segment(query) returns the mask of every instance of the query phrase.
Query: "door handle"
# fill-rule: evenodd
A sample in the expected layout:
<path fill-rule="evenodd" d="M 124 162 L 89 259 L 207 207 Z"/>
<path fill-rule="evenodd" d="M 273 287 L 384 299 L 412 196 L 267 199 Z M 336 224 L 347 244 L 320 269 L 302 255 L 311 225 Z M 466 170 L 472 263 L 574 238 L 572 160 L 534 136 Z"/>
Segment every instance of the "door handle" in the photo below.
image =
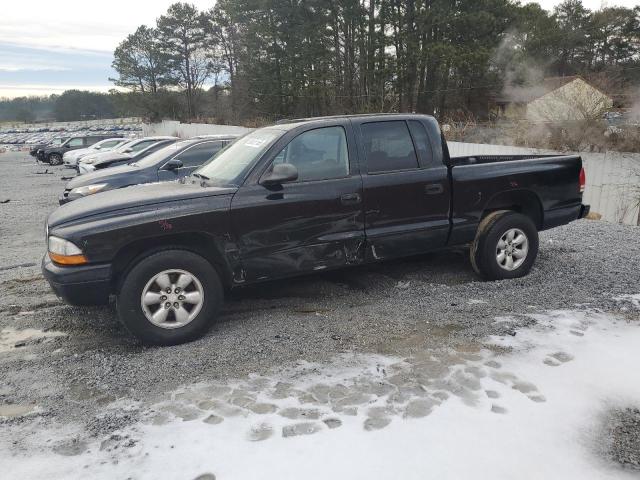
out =
<path fill-rule="evenodd" d="M 359 193 L 348 193 L 350 194 L 345 194 L 341 195 L 340 200 L 343 205 L 352 205 L 359 204 L 361 201 L 361 197 Z"/>
<path fill-rule="evenodd" d="M 443 184 L 430 184 L 425 186 L 425 193 L 428 195 L 435 195 L 443 193 L 444 189 L 442 185 Z"/>

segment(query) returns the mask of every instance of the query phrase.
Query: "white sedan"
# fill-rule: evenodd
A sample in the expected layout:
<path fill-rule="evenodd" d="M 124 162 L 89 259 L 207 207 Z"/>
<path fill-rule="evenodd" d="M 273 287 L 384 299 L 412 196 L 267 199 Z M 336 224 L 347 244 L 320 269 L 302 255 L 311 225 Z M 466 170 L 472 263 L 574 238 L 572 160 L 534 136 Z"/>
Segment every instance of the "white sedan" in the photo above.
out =
<path fill-rule="evenodd" d="M 63 155 L 63 159 L 64 165 L 73 168 L 77 166 L 79 159 L 89 154 L 94 153 L 109 151 L 127 142 L 129 139 L 121 138 L 109 138 L 96 143 L 86 148 L 74 150 L 67 152 Z"/>

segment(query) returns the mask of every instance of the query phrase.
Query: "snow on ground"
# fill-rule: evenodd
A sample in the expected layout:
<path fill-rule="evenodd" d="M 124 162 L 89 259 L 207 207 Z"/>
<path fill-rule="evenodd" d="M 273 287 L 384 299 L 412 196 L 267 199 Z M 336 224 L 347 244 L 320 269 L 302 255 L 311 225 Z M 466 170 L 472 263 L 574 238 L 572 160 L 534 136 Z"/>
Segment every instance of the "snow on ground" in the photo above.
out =
<path fill-rule="evenodd" d="M 533 327 L 519 330 L 515 336 L 491 338 L 480 348 L 472 344 L 456 351 L 429 352 L 406 359 L 384 357 L 343 355 L 330 365 L 315 365 L 303 362 L 268 377 L 253 377 L 235 382 L 191 385 L 143 406 L 148 413 L 142 422 L 101 442 L 58 449 L 59 454 L 51 453 L 47 440 L 77 434 L 70 425 L 57 432 L 32 429 L 29 453 L 0 451 L 0 463 L 11 478 L 50 479 L 94 478 L 193 479 L 208 472 L 220 479 L 440 479 L 616 479 L 637 478 L 638 471 L 625 470 L 606 459 L 607 440 L 603 435 L 603 420 L 611 409 L 640 405 L 640 325 L 622 317 L 595 311 L 555 311 L 530 315 L 537 321 Z M 635 310 L 638 295 L 619 299 Z"/>

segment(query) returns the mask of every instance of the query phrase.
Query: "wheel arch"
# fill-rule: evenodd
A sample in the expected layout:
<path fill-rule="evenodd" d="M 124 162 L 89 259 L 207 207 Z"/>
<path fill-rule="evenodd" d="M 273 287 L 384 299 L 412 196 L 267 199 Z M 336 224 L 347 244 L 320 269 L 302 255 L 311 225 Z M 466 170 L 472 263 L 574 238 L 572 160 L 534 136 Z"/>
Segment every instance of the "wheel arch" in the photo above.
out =
<path fill-rule="evenodd" d="M 166 235 L 159 237 L 139 239 L 121 246 L 116 253 L 112 265 L 112 272 L 111 287 L 112 293 L 118 293 L 121 285 L 128 272 L 141 260 L 152 254 L 165 250 L 178 249 L 190 251 L 203 257 L 215 268 L 219 275 L 223 286 L 227 287 L 231 286 L 231 269 L 215 239 L 209 235 L 197 232 L 189 232 Z"/>
<path fill-rule="evenodd" d="M 492 212 L 503 210 L 509 210 L 518 212 L 529 217 L 534 223 L 537 229 L 541 231 L 544 221 L 544 213 L 542 204 L 537 194 L 530 190 L 510 190 L 512 191 L 501 192 L 492 197 L 485 207 L 482 214 L 481 220 L 485 218 Z"/>

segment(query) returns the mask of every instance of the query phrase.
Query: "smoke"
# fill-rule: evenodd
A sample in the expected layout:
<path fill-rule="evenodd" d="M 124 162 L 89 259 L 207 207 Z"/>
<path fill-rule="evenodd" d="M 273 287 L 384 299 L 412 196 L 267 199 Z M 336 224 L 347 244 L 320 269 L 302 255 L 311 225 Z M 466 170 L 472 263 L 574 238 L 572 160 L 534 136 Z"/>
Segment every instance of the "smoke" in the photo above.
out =
<path fill-rule="evenodd" d="M 545 66 L 526 58 L 522 51 L 519 31 L 512 31 L 507 33 L 495 51 L 491 59 L 492 65 L 503 75 L 504 84 L 501 96 L 506 100 L 516 103 L 526 103 L 547 93 L 543 83 L 545 76 Z"/>

